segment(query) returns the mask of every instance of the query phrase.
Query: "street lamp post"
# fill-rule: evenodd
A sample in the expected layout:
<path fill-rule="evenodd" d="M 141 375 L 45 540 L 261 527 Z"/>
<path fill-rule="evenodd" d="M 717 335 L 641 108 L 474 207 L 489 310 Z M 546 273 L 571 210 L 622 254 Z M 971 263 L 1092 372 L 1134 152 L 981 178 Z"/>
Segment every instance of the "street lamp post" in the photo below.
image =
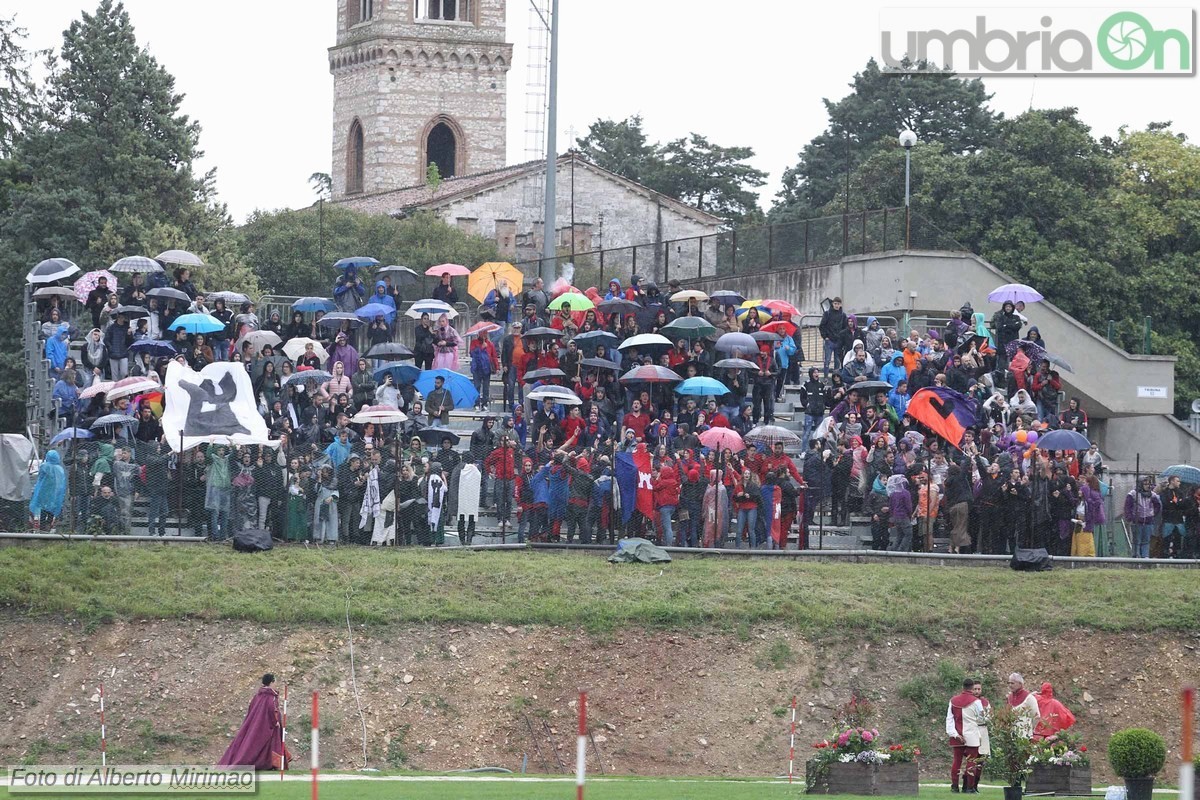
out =
<path fill-rule="evenodd" d="M 910 203 L 911 173 L 911 154 L 912 148 L 918 141 L 916 134 L 910 129 L 906 128 L 900 134 L 898 138 L 899 142 L 905 149 L 905 223 L 906 227 L 905 244 L 905 250 L 910 249 L 911 217 Z"/>

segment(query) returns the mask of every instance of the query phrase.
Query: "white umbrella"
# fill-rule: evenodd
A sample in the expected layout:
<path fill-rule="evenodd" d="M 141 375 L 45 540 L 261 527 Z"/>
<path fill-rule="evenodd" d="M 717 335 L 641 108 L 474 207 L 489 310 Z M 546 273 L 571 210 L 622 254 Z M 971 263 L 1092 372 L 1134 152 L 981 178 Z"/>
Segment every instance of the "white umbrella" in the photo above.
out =
<path fill-rule="evenodd" d="M 188 267 L 195 267 L 204 266 L 204 262 L 197 255 L 185 250 L 171 249 L 158 254 L 154 259 L 165 264 Z"/>
<path fill-rule="evenodd" d="M 321 360 L 324 364 L 330 356 L 321 343 L 313 339 L 306 337 L 297 337 L 288 340 L 283 347 L 283 351 L 286 356 L 294 362 L 298 361 L 305 353 L 306 345 L 312 344 L 314 352 Z"/>
<path fill-rule="evenodd" d="M 143 393 L 143 392 L 161 389 L 161 385 L 150 379 L 142 377 L 128 377 L 116 382 L 106 395 L 110 401 Z"/>
<path fill-rule="evenodd" d="M 48 283 L 66 278 L 79 273 L 81 269 L 69 259 L 61 258 L 51 258 L 39 262 L 26 276 L 27 283 L 36 284 Z"/>
<path fill-rule="evenodd" d="M 60 297 L 74 299 L 78 299 L 72 289 L 65 287 L 57 286 L 40 288 L 33 292 L 33 298 L 42 298 L 55 296 Z"/>
<path fill-rule="evenodd" d="M 423 313 L 428 313 L 431 317 L 435 318 L 444 313 L 450 319 L 454 319 L 459 313 L 445 302 L 431 299 L 417 300 L 410 309 L 405 312 L 405 316 L 414 319 L 419 319 Z"/>
<path fill-rule="evenodd" d="M 352 417 L 351 421 L 355 423 L 369 423 L 386 424 L 403 422 L 408 419 L 406 415 L 393 406 L 382 404 L 364 408 Z"/>
<path fill-rule="evenodd" d="M 683 290 L 672 294 L 669 298 L 671 302 L 684 302 L 693 299 L 703 302 L 709 301 L 709 295 L 699 290 Z"/>
<path fill-rule="evenodd" d="M 651 346 L 663 346 L 670 347 L 674 345 L 670 340 L 659 334 L 647 333 L 636 335 L 627 339 L 617 347 L 621 350 L 631 348 Z"/>
<path fill-rule="evenodd" d="M 554 402 L 566 405 L 582 405 L 582 399 L 578 397 L 575 393 L 566 387 L 554 386 L 543 386 L 531 392 L 527 396 L 529 400 L 542 400 L 546 398 L 552 399 Z"/>
<path fill-rule="evenodd" d="M 235 347 L 238 352 L 241 352 L 243 344 L 248 341 L 254 346 L 256 352 L 261 351 L 263 347 L 269 345 L 273 347 L 279 345 L 282 341 L 281 337 L 272 331 L 264 330 L 250 331 L 236 341 Z"/>

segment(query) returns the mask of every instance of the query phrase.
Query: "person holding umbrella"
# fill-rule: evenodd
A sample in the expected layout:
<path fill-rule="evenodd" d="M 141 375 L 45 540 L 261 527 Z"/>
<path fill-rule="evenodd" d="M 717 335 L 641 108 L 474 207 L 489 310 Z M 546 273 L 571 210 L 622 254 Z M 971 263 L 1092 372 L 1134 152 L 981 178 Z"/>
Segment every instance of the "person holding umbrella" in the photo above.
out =
<path fill-rule="evenodd" d="M 449 411 L 455 407 L 455 402 L 450 392 L 445 386 L 445 378 L 438 374 L 434 379 L 434 389 L 424 398 L 428 424 L 433 427 L 446 427 L 449 423 Z"/>
<path fill-rule="evenodd" d="M 356 267 L 348 266 L 335 282 L 333 291 L 335 303 L 339 311 L 352 313 L 365 302 L 366 292 L 362 278 L 358 274 Z"/>

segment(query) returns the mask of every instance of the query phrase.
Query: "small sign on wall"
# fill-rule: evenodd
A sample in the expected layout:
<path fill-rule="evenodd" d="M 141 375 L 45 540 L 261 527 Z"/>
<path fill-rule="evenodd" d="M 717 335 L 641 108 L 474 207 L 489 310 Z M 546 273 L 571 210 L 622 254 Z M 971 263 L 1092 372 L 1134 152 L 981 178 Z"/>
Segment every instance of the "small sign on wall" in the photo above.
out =
<path fill-rule="evenodd" d="M 1137 398 L 1168 399 L 1168 388 L 1160 386 L 1137 386 Z"/>

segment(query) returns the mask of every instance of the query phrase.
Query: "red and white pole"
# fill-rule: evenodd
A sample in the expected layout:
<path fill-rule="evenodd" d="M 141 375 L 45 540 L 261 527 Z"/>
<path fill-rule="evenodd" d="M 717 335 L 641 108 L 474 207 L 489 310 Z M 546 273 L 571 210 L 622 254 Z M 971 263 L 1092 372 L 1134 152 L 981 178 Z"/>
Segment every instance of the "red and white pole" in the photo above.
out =
<path fill-rule="evenodd" d="M 587 726 L 587 692 L 580 692 L 578 706 L 579 715 L 578 724 L 576 778 L 577 782 L 577 800 L 583 800 L 586 768 L 586 748 L 588 735 Z"/>
<path fill-rule="evenodd" d="M 100 734 L 100 740 L 101 758 L 102 766 L 106 766 L 106 733 L 105 710 L 105 690 L 104 683 L 101 682 L 99 688 L 99 701 L 100 725 L 101 729 Z"/>
<path fill-rule="evenodd" d="M 791 706 L 790 743 L 789 754 L 788 775 L 789 785 L 793 780 L 795 745 L 796 715 L 796 697 L 793 695 Z"/>
<path fill-rule="evenodd" d="M 286 682 L 283 688 L 283 701 L 281 723 L 281 762 L 280 773 L 282 782 L 287 766 L 286 728 L 287 722 L 287 712 L 288 690 Z"/>
<path fill-rule="evenodd" d="M 312 704 L 311 761 L 311 774 L 312 778 L 311 793 L 312 800 L 318 800 L 319 743 L 318 692 L 313 691 Z"/>
<path fill-rule="evenodd" d="M 1180 767 L 1179 788 L 1181 800 L 1188 800 L 1193 797 L 1194 776 L 1193 753 L 1192 741 L 1195 691 L 1194 687 L 1188 686 L 1182 690 L 1182 759 Z"/>

